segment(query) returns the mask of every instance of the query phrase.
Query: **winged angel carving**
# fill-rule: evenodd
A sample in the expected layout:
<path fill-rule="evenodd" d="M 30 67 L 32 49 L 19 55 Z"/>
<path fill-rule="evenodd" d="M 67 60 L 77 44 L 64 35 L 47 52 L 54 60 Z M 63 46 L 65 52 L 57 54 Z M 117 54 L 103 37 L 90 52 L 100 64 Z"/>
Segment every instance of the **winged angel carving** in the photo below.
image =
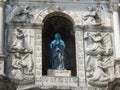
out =
<path fill-rule="evenodd" d="M 108 33 L 102 34 L 99 32 L 95 32 L 97 33 L 86 33 L 85 36 L 86 41 L 87 39 L 86 45 L 87 49 L 86 50 L 86 72 L 88 83 L 92 85 L 101 86 L 106 86 L 108 82 L 108 81 L 113 79 L 113 67 L 112 69 L 113 65 L 112 56 L 111 57 L 112 53 L 112 45 L 111 34 Z"/>
<path fill-rule="evenodd" d="M 36 9 L 36 8 L 29 5 L 23 6 L 16 5 L 16 6 L 11 7 L 13 6 L 8 6 L 10 7 L 6 9 L 7 14 L 5 15 L 7 15 L 6 18 L 6 23 L 8 23 L 12 21 L 15 22 L 29 23 L 34 23 L 36 19 L 36 18 L 40 12 L 40 10 Z"/>
<path fill-rule="evenodd" d="M 95 55 L 96 57 L 97 54 L 110 55 L 112 54 L 112 39 L 110 34 L 108 33 L 107 33 L 103 35 L 99 32 L 97 32 L 92 34 L 90 33 L 86 33 L 85 35 L 85 39 L 87 39 L 87 50 L 86 51 L 88 55 Z"/>

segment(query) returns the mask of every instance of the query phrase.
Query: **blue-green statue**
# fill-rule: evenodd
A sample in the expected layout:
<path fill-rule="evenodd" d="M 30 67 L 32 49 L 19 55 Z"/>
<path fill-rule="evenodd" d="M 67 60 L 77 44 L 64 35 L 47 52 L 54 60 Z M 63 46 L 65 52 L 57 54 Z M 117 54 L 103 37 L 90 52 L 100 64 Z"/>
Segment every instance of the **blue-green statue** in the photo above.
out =
<path fill-rule="evenodd" d="M 51 53 L 52 54 L 51 57 L 52 69 L 61 70 L 65 70 L 65 65 L 64 67 L 65 62 L 64 64 L 65 56 L 65 50 L 64 52 L 65 48 L 65 44 L 63 40 L 61 39 L 61 35 L 58 33 L 55 34 L 55 39 L 50 43 Z"/>

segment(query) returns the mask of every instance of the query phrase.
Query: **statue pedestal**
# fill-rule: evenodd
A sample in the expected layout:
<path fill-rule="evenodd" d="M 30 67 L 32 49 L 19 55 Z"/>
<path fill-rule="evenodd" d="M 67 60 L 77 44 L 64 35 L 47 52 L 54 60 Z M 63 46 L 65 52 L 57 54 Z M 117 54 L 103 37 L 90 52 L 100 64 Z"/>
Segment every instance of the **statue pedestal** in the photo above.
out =
<path fill-rule="evenodd" d="M 50 76 L 71 76 L 71 70 L 58 70 L 48 69 L 47 74 Z"/>

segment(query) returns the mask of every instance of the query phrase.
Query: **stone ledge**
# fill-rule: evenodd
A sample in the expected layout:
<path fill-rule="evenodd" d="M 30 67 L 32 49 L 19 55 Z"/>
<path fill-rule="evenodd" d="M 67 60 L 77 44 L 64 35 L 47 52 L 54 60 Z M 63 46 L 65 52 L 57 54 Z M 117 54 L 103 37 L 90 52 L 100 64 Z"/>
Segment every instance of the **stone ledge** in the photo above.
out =
<path fill-rule="evenodd" d="M 47 72 L 49 76 L 71 76 L 71 70 L 58 70 L 48 69 L 48 72 Z"/>

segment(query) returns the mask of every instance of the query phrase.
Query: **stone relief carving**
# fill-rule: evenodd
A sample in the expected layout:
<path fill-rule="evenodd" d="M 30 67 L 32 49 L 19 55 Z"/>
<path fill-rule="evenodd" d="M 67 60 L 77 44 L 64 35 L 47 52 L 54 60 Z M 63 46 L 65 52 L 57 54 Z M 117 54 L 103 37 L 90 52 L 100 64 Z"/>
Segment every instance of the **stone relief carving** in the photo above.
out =
<path fill-rule="evenodd" d="M 24 84 L 33 83 L 34 81 L 34 75 L 33 68 L 34 70 L 33 59 L 32 54 L 27 54 L 25 55 L 21 53 L 17 52 L 16 53 L 12 53 L 12 55 L 10 52 L 11 59 L 12 57 L 10 68 L 8 68 L 8 69 L 12 68 L 11 69 L 8 74 L 7 74 L 11 81 L 16 84 Z"/>
<path fill-rule="evenodd" d="M 8 76 L 10 79 L 11 80 L 15 83 L 18 84 L 22 84 L 23 81 L 25 85 L 25 83 L 30 83 L 34 82 L 34 71 L 33 73 L 34 65 L 33 54 L 33 50 L 31 46 L 31 42 L 32 38 L 30 37 L 32 37 L 30 32 L 32 31 L 27 30 L 23 30 L 18 27 L 14 30 L 16 31 L 13 31 L 13 39 L 12 37 L 13 42 L 9 49 L 7 53 L 8 53 L 8 55 L 12 58 L 8 58 L 8 60 L 11 60 L 10 64 L 11 63 L 9 66 L 11 67 L 11 70 L 8 70 L 9 74 L 8 72 Z M 8 69 L 10 69 L 9 67 Z"/>
<path fill-rule="evenodd" d="M 112 52 L 113 54 L 112 45 L 111 34 L 107 33 L 101 34 L 103 33 L 97 32 L 91 33 L 87 32 L 85 33 L 86 47 L 86 72 L 87 80 L 90 85 L 97 86 L 107 86 L 108 82 L 108 81 L 113 80 L 114 76 L 113 78 L 113 63 Z"/>
<path fill-rule="evenodd" d="M 84 25 L 100 25 L 101 23 L 100 16 L 99 18 L 98 14 L 96 10 L 94 10 L 94 8 L 89 6 L 88 8 L 87 6 L 87 12 L 86 10 L 83 14 L 83 18 L 84 22 L 83 21 Z"/>
<path fill-rule="evenodd" d="M 6 23 L 8 23 L 12 21 L 13 22 L 29 23 L 34 23 L 34 21 L 36 17 L 36 16 L 39 12 L 39 10 L 34 7 L 33 7 L 29 5 L 24 6 L 20 6 L 16 5 L 18 6 L 13 6 L 13 7 L 9 5 L 7 5 L 6 13 L 7 13 L 6 19 Z"/>
<path fill-rule="evenodd" d="M 89 6 L 88 8 L 87 6 L 87 10 L 84 10 L 85 6 L 81 6 L 77 8 L 73 7 L 73 6 L 68 8 L 68 7 L 63 6 L 59 5 L 58 6 L 62 8 L 61 12 L 65 13 L 71 16 L 74 20 L 76 25 L 96 25 L 111 26 L 111 14 L 109 10 L 107 5 L 102 5 L 94 7 Z M 55 10 L 55 8 L 53 5 L 52 7 L 48 5 L 47 7 L 42 6 L 38 7 L 34 7 L 30 5 L 22 6 L 17 5 L 15 6 L 7 5 L 6 10 L 6 23 L 10 23 L 12 21 L 16 22 L 33 23 L 42 23 L 42 21 L 44 18 L 44 17 L 53 12 L 59 11 L 60 10 Z"/>
<path fill-rule="evenodd" d="M 103 35 L 99 32 L 97 32 L 92 34 L 90 33 L 86 33 L 85 35 L 85 39 L 90 39 L 88 41 L 90 42 L 86 45 L 88 45 L 86 52 L 87 51 L 86 53 L 89 55 L 95 55 L 99 54 L 110 55 L 112 54 L 112 44 L 111 35 L 108 33 L 107 33 Z"/>
<path fill-rule="evenodd" d="M 29 12 L 31 12 L 31 10 L 30 6 L 26 6 L 25 8 L 21 9 L 19 7 L 18 12 L 17 11 L 12 20 L 12 21 L 19 22 L 23 22 L 30 23 L 33 17 L 33 14 Z"/>
<path fill-rule="evenodd" d="M 98 54 L 96 57 L 96 60 L 94 64 L 94 66 L 93 68 L 90 64 L 91 68 L 91 69 L 90 68 L 88 69 L 87 67 L 86 71 L 87 69 L 89 73 L 89 69 L 90 71 L 91 70 L 91 72 L 88 76 L 87 74 L 88 79 L 87 79 L 89 84 L 99 86 L 105 86 L 109 83 L 107 82 L 110 81 L 110 77 L 111 78 L 108 73 L 110 73 L 108 69 L 110 67 L 112 67 L 112 61 L 110 59 L 112 58 L 108 57 L 108 58 L 103 60 L 103 57 L 102 56 Z"/>
<path fill-rule="evenodd" d="M 24 43 L 24 35 L 22 30 L 18 27 L 17 26 L 17 30 L 16 28 L 14 33 L 13 31 L 14 37 L 15 35 L 15 39 L 12 44 L 10 48 L 17 51 L 21 51 L 25 50 Z"/>
<path fill-rule="evenodd" d="M 14 40 L 10 48 L 8 49 L 11 50 L 13 52 L 31 52 L 32 54 L 32 49 L 31 51 L 29 47 L 25 48 L 25 42 L 24 44 L 25 38 L 25 34 L 24 36 L 23 30 L 18 27 L 17 27 L 13 33 L 14 37 Z M 31 36 L 27 35 L 28 38 Z M 29 41 L 29 40 L 28 39 L 28 41 Z"/>

